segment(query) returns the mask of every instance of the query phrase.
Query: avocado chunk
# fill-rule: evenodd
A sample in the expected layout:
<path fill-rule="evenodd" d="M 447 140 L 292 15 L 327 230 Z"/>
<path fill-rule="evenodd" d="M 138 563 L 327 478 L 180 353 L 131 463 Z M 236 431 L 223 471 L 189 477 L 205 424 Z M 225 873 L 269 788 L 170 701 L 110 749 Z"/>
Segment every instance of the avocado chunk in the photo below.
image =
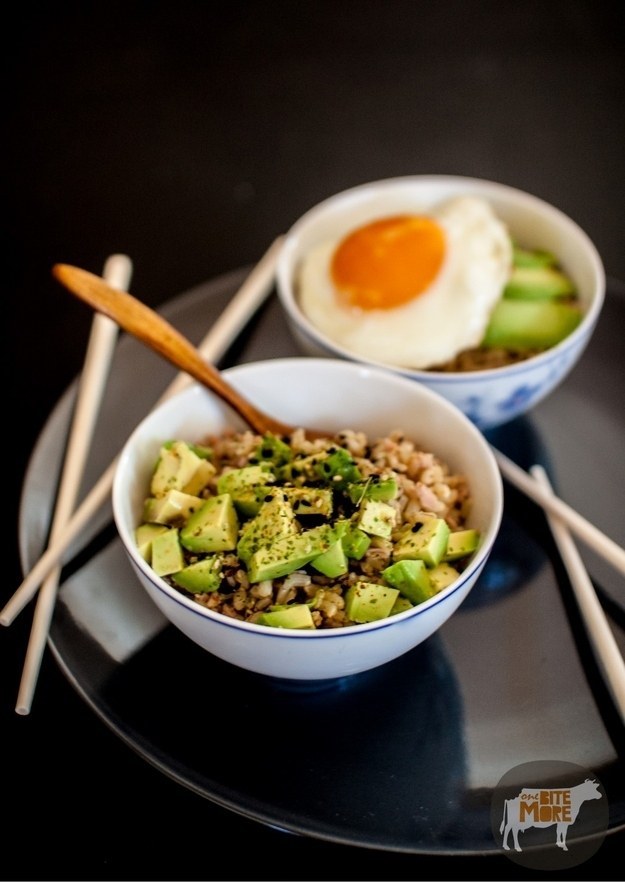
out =
<path fill-rule="evenodd" d="M 171 490 L 161 497 L 150 497 L 144 501 L 143 520 L 147 522 L 171 525 L 173 524 L 182 525 L 191 515 L 202 507 L 205 501 L 203 498 L 176 490 Z"/>
<path fill-rule="evenodd" d="M 504 289 L 502 297 L 527 300 L 567 297 L 575 293 L 575 288 L 570 278 L 558 269 L 552 266 L 525 266 L 523 267 L 514 267 Z"/>
<path fill-rule="evenodd" d="M 161 447 L 159 458 L 153 474 L 150 486 L 151 495 L 155 497 L 164 496 L 169 490 L 176 490 L 196 496 L 207 484 L 216 471 L 212 463 L 196 454 L 189 444 L 184 441 L 175 441 Z"/>
<path fill-rule="evenodd" d="M 454 561 L 472 554 L 478 548 L 480 536 L 479 530 L 474 529 L 466 529 L 453 532 L 449 535 L 446 551 L 442 559 L 444 561 Z"/>
<path fill-rule="evenodd" d="M 152 555 L 152 542 L 155 536 L 159 535 L 169 529 L 165 524 L 149 523 L 143 523 L 135 529 L 135 541 L 139 552 L 146 562 L 151 563 Z"/>
<path fill-rule="evenodd" d="M 261 465 L 269 466 L 272 469 L 278 468 L 289 462 L 292 458 L 293 454 L 290 446 L 281 439 L 271 433 L 266 433 L 253 455 L 253 460 Z"/>
<path fill-rule="evenodd" d="M 178 571 L 184 567 L 184 558 L 179 538 L 179 531 L 175 528 L 170 528 L 159 535 L 154 537 L 152 541 L 152 561 L 151 565 L 155 573 L 160 576 L 169 575 Z"/>
<path fill-rule="evenodd" d="M 541 250 L 530 250 L 522 247 L 515 243 L 513 245 L 513 266 L 522 268 L 525 267 L 537 267 L 554 266 L 558 263 L 556 257 L 552 252 Z"/>
<path fill-rule="evenodd" d="M 361 474 L 348 450 L 341 447 L 332 448 L 317 456 L 313 468 L 316 478 L 331 482 L 334 486 L 339 485 L 343 482 L 357 481 L 361 479 Z"/>
<path fill-rule="evenodd" d="M 302 629 L 314 629 L 315 626 L 311 611 L 307 604 L 295 604 L 281 609 L 269 610 L 262 613 L 257 620 L 258 624 L 279 628 Z"/>
<path fill-rule="evenodd" d="M 210 555 L 175 572 L 172 576 L 172 580 L 179 586 L 191 593 L 207 593 L 217 590 L 220 586 L 222 579 L 222 562 L 220 557 L 216 555 Z"/>
<path fill-rule="evenodd" d="M 392 616 L 410 609 L 414 606 L 408 598 L 404 596 L 400 593 L 394 603 L 389 615 Z"/>
<path fill-rule="evenodd" d="M 236 469 L 221 474 L 217 481 L 217 490 L 219 494 L 228 493 L 232 496 L 234 502 L 236 503 L 237 494 L 256 486 L 269 484 L 275 482 L 275 477 L 270 471 L 263 467 L 258 465 L 251 465 Z"/>
<path fill-rule="evenodd" d="M 450 530 L 444 519 L 433 517 L 403 534 L 394 545 L 393 554 L 393 561 L 400 561 L 410 559 L 419 559 L 424 561 L 427 566 L 432 567 L 438 564 L 446 551 Z"/>
<path fill-rule="evenodd" d="M 248 562 L 248 579 L 253 583 L 280 578 L 304 566 L 328 550 L 335 538 L 334 534 L 329 525 L 322 525 L 312 529 L 279 537 L 269 545 L 258 548 L 251 556 Z"/>
<path fill-rule="evenodd" d="M 192 451 L 201 459 L 208 459 L 210 460 L 213 455 L 213 450 L 206 445 L 195 442 L 185 442 Z M 172 440 L 164 442 L 163 447 L 170 448 L 177 441 Z"/>
<path fill-rule="evenodd" d="M 253 518 L 259 511 L 266 493 L 264 489 L 259 486 L 238 490 L 233 497 L 233 503 L 238 513 L 243 520 Z"/>
<path fill-rule="evenodd" d="M 299 530 L 293 509 L 286 496 L 282 491 L 277 490 L 272 492 L 261 506 L 257 515 L 243 525 L 240 537 L 236 546 L 237 554 L 247 565 L 252 554 L 260 548 L 270 545 L 281 537 L 296 534 Z"/>
<path fill-rule="evenodd" d="M 218 494 L 229 493 L 238 512 L 244 517 L 251 517 L 258 513 L 266 490 L 275 480 L 275 475 L 266 468 L 259 465 L 252 465 L 234 469 L 221 475 L 217 482 L 217 490 Z"/>
<path fill-rule="evenodd" d="M 378 475 L 374 475 L 362 482 L 349 484 L 346 489 L 349 497 L 353 503 L 357 505 L 366 499 L 377 501 L 388 502 L 392 500 L 397 496 L 398 488 L 397 480 L 392 477 L 383 477 Z"/>
<path fill-rule="evenodd" d="M 348 589 L 345 599 L 345 611 L 350 620 L 357 623 L 373 622 L 388 617 L 400 593 L 398 589 L 384 585 L 359 580 Z"/>
<path fill-rule="evenodd" d="M 184 547 L 193 552 L 213 552 L 234 550 L 237 545 L 239 522 L 230 494 L 221 494 L 207 499 L 199 510 L 190 517 L 180 532 L 180 539 Z"/>
<path fill-rule="evenodd" d="M 335 578 L 348 572 L 348 560 L 340 537 L 323 553 L 317 557 L 311 560 L 311 566 L 323 574 L 330 578 Z"/>
<path fill-rule="evenodd" d="M 418 604 L 432 597 L 436 592 L 432 586 L 426 565 L 422 559 L 408 559 L 394 562 L 382 572 L 383 578 L 392 586 L 398 589 L 402 595 L 410 600 L 414 604 Z"/>
<path fill-rule="evenodd" d="M 345 520 L 340 520 L 335 523 L 335 529 L 340 537 L 342 542 L 344 551 L 348 558 L 356 560 L 363 558 L 371 543 L 371 537 L 358 527 Z"/>
<path fill-rule="evenodd" d="M 369 499 L 365 499 L 360 506 L 357 521 L 357 526 L 364 532 L 370 535 L 377 536 L 384 538 L 389 538 L 395 525 L 397 517 L 397 510 L 387 503 L 377 501 Z"/>
<path fill-rule="evenodd" d="M 328 517 L 332 514 L 333 506 L 332 490 L 325 488 L 302 487 L 284 487 L 284 493 L 291 504 L 296 515 L 300 516 L 315 515 L 324 517 Z"/>
<path fill-rule="evenodd" d="M 517 349 L 544 349 L 554 346 L 570 334 L 578 325 L 582 318 L 582 311 L 574 304 L 551 301 L 501 299 L 496 305 L 491 315 L 482 345 L 486 347 L 499 347 Z"/>
<path fill-rule="evenodd" d="M 321 481 L 335 488 L 345 486 L 349 483 L 361 480 L 361 474 L 350 453 L 345 448 L 334 447 L 321 452 L 303 456 L 297 456 L 283 466 L 280 472 L 282 478 L 291 482 L 296 485 L 300 485 L 308 481 Z"/>
<path fill-rule="evenodd" d="M 445 562 L 441 563 L 429 570 L 429 577 L 434 593 L 438 593 L 451 584 L 460 576 L 459 572 L 449 564 Z"/>

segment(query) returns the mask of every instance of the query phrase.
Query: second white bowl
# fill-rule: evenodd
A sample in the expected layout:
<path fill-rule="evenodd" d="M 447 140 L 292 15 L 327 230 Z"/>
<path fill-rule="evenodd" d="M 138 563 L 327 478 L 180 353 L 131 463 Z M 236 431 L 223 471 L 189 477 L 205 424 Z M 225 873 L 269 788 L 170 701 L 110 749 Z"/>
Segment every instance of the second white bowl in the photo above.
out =
<path fill-rule="evenodd" d="M 369 183 L 337 193 L 312 208 L 296 221 L 287 233 L 277 266 L 277 291 L 291 329 L 303 352 L 313 356 L 338 357 L 386 368 L 417 381 L 451 401 L 481 429 L 487 429 L 509 421 L 535 406 L 561 383 L 580 357 L 591 336 L 603 305 L 605 290 L 605 273 L 599 254 L 589 237 L 572 219 L 550 204 L 528 193 L 496 182 L 466 177 L 425 175 L 393 178 Z M 296 281 L 298 269 L 304 255 L 318 243 L 344 235 L 350 229 L 382 216 L 403 213 L 426 213 L 436 204 L 461 195 L 478 196 L 488 201 L 499 218 L 507 225 L 511 235 L 526 247 L 552 251 L 576 285 L 584 317 L 576 329 L 558 345 L 525 361 L 503 367 L 478 371 L 453 373 L 431 370 L 414 370 L 369 360 L 348 350 L 316 328 L 299 305 Z"/>

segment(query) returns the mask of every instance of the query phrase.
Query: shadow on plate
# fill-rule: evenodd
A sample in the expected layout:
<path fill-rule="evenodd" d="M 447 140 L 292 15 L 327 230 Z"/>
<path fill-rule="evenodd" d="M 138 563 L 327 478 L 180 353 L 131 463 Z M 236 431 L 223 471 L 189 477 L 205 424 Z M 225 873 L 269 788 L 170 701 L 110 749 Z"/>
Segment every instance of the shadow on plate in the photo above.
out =
<path fill-rule="evenodd" d="M 382 847 L 416 848 L 444 841 L 450 828 L 461 827 L 466 771 L 462 702 L 453 668 L 437 635 L 405 655 L 374 670 L 312 685 L 256 675 L 214 658 L 169 627 L 111 677 L 103 689 L 103 698 L 124 723 L 125 733 L 175 775 L 205 795 L 282 828 L 361 841 L 377 842 Z"/>

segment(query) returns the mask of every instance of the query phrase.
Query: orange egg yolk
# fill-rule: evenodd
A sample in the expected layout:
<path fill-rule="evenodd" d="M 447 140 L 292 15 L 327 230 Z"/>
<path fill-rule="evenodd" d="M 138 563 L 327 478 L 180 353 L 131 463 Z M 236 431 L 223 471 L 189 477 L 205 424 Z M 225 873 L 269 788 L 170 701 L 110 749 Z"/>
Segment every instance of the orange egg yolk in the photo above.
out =
<path fill-rule="evenodd" d="M 433 219 L 423 216 L 402 215 L 374 221 L 351 232 L 340 243 L 334 253 L 331 265 L 331 276 L 339 295 L 345 304 L 366 310 L 390 309 L 403 305 L 425 291 L 439 272 L 445 253 L 445 239 L 443 230 Z"/>

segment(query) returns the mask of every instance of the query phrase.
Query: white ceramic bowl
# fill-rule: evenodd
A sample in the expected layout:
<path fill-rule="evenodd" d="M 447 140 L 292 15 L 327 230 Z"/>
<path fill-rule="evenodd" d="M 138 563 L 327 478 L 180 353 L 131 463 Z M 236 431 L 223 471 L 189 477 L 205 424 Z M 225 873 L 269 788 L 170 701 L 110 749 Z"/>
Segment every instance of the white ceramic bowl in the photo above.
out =
<path fill-rule="evenodd" d="M 453 176 L 407 176 L 368 183 L 336 194 L 310 209 L 287 232 L 277 267 L 277 291 L 291 329 L 303 352 L 309 355 L 342 358 L 385 367 L 421 383 L 454 403 L 482 430 L 507 422 L 534 407 L 561 383 L 582 354 L 597 322 L 605 296 L 605 273 L 599 254 L 586 233 L 571 219 L 553 206 L 530 194 L 508 186 L 486 180 Z M 510 234 L 526 247 L 552 251 L 577 287 L 584 315 L 583 320 L 572 333 L 555 347 L 528 360 L 504 367 L 479 371 L 453 373 L 409 369 L 369 360 L 346 349 L 316 328 L 300 308 L 294 281 L 300 262 L 309 249 L 329 238 L 342 236 L 350 229 L 378 217 L 405 212 L 425 212 L 439 202 L 460 195 L 480 196 L 490 202 L 497 215 L 508 227 Z"/>
<path fill-rule="evenodd" d="M 270 360 L 239 366 L 223 372 L 230 382 L 268 414 L 294 425 L 316 427 L 328 432 L 351 428 L 366 431 L 371 439 L 400 427 L 426 450 L 432 451 L 469 478 L 474 501 L 469 523 L 481 532 L 481 544 L 462 576 L 436 596 L 411 610 L 381 621 L 330 630 L 293 631 L 237 621 L 206 609 L 171 587 L 151 569 L 136 548 L 133 532 L 138 523 L 157 454 L 163 441 L 176 438 L 197 442 L 210 433 L 220 433 L 229 426 L 244 427 L 239 418 L 214 394 L 195 384 L 158 406 L 138 425 L 121 452 L 113 487 L 113 508 L 116 525 L 128 558 L 143 587 L 165 616 L 193 641 L 220 658 L 251 671 L 286 679 L 313 680 L 336 678 L 373 668 L 401 655 L 426 639 L 451 616 L 468 594 L 487 561 L 500 526 L 502 511 L 502 481 L 491 450 L 476 427 L 448 402 L 425 387 L 386 371 L 334 359 L 291 358 Z"/>

